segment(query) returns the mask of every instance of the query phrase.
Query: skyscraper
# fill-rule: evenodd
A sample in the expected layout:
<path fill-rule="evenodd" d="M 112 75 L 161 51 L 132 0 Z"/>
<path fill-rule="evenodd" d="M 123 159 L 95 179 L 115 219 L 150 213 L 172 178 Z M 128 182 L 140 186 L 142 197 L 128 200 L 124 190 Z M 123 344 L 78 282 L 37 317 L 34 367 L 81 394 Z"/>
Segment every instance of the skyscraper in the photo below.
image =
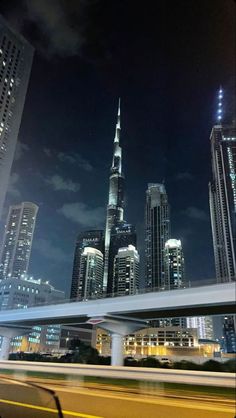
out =
<path fill-rule="evenodd" d="M 231 124 L 222 122 L 223 118 L 223 108 L 222 104 L 223 96 L 223 91 L 221 87 L 218 93 L 218 100 L 217 123 L 212 129 L 210 138 L 211 144 L 212 172 L 213 176 L 212 181 L 209 185 L 209 198 L 214 252 L 216 276 L 218 282 L 236 281 L 236 124 L 235 119 Z M 236 341 L 235 330 L 235 318 L 232 316 L 228 316 L 223 319 L 223 332 L 225 340 L 225 349 L 231 351 Z M 234 342 L 231 345 L 231 336 Z"/>
<path fill-rule="evenodd" d="M 10 28 L 4 19 L 0 16 L 0 180 L 0 219 L 9 180 L 10 172 L 14 156 L 19 129 L 29 80 L 33 55 L 33 49 L 29 43 L 20 35 Z"/>
<path fill-rule="evenodd" d="M 85 247 L 95 248 L 99 250 L 104 254 L 104 235 L 102 230 L 91 230 L 85 231 L 80 233 L 77 238 L 74 256 L 73 271 L 72 276 L 71 293 L 70 297 L 75 300 L 78 296 L 79 284 L 79 276 L 81 256 Z"/>
<path fill-rule="evenodd" d="M 104 292 L 107 292 L 108 279 L 109 271 L 109 254 L 111 231 L 113 227 L 118 222 L 123 220 L 124 204 L 124 178 L 122 172 L 122 150 L 120 144 L 120 133 L 121 129 L 120 124 L 120 99 L 119 101 L 118 112 L 118 116 L 114 141 L 114 148 L 113 155 L 112 164 L 110 172 L 109 185 L 109 196 L 108 200 L 106 221 L 105 234 L 105 254 L 104 269 L 103 286 Z"/>
<path fill-rule="evenodd" d="M 228 316 L 224 317 L 223 326 L 223 332 L 224 342 L 223 347 L 224 351 L 228 352 L 229 353 L 236 353 L 236 317 L 235 315 L 233 316 Z"/>
<path fill-rule="evenodd" d="M 185 282 L 184 267 L 184 259 L 182 247 L 180 240 L 173 239 L 169 239 L 165 244 L 165 249 L 164 253 L 165 261 L 165 289 L 168 290 L 184 287 Z"/>
<path fill-rule="evenodd" d="M 127 247 L 119 249 L 114 261 L 114 278 L 113 291 L 119 296 L 123 296 L 135 294 L 139 286 L 139 255 L 136 249 L 132 244 Z"/>
<path fill-rule="evenodd" d="M 85 247 L 81 255 L 79 274 L 78 299 L 83 300 L 102 297 L 103 293 L 103 256 L 102 252 L 95 248 Z"/>
<path fill-rule="evenodd" d="M 223 92 L 220 88 L 219 94 L 218 123 L 212 129 L 210 138 L 211 142 L 212 171 L 213 177 L 212 181 L 209 185 L 209 194 L 211 219 L 216 275 L 218 282 L 224 282 L 236 280 L 236 122 L 229 125 L 225 125 L 221 123 L 222 116 L 222 102 Z"/>
<path fill-rule="evenodd" d="M 214 339 L 213 319 L 209 316 L 206 316 L 202 317 L 190 317 L 186 318 L 187 322 L 187 327 L 190 328 L 195 328 L 198 330 L 198 334 L 199 338 L 203 339 L 207 339 L 211 340 Z"/>
<path fill-rule="evenodd" d="M 109 253 L 109 260 L 108 277 L 107 294 L 111 294 L 115 292 L 113 288 L 114 284 L 117 285 L 114 282 L 114 260 L 116 255 L 117 255 L 120 248 L 128 247 L 130 245 L 136 247 L 137 243 L 136 231 L 134 226 L 124 221 L 121 221 L 116 223 L 111 230 L 110 242 Z"/>
<path fill-rule="evenodd" d="M 164 257 L 165 243 L 170 237 L 170 210 L 168 202 L 168 199 L 164 184 L 149 183 L 146 193 L 146 211 L 145 215 L 146 239 L 145 237 L 146 245 L 146 278 L 145 276 L 146 283 L 146 287 L 153 288 L 165 287 L 165 268 Z"/>
<path fill-rule="evenodd" d="M 10 206 L 4 235 L 3 244 L 0 255 L 0 279 L 5 279 L 9 277 L 19 278 L 23 275 L 27 274 L 31 251 L 32 244 L 35 225 L 38 210 L 38 206 L 30 202 L 22 202 L 22 204 Z"/>

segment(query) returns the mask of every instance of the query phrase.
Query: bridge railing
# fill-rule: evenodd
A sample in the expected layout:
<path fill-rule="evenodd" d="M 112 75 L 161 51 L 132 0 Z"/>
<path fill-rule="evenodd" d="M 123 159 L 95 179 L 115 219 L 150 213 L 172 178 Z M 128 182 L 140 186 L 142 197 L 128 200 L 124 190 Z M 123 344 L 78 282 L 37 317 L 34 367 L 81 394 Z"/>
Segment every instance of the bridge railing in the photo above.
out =
<path fill-rule="evenodd" d="M 5 371 L 24 372 L 28 372 L 45 373 L 45 377 L 50 373 L 54 374 L 54 377 L 57 374 L 66 376 L 69 378 L 73 376 L 78 378 L 85 376 L 93 376 L 101 378 L 118 379 L 137 380 L 157 382 L 182 383 L 194 385 L 226 387 L 233 388 L 235 387 L 235 377 L 234 373 L 198 371 L 186 370 L 164 369 L 158 369 L 150 368 L 109 366 L 72 364 L 64 364 L 41 362 L 15 361 L 0 361 L 0 369 L 1 373 Z"/>

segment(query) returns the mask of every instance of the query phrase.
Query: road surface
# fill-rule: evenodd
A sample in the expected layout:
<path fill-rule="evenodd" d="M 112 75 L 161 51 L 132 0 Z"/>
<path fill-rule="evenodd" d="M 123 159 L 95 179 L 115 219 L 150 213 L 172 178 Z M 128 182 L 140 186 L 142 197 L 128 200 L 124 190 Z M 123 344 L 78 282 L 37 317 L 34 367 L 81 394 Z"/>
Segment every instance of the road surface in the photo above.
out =
<path fill-rule="evenodd" d="M 234 418 L 235 414 L 234 406 L 232 402 L 219 400 L 202 400 L 184 399 L 166 398 L 162 396 L 148 396 L 125 392 L 119 393 L 96 389 L 89 389 L 74 387 L 63 387 L 53 386 L 59 397 L 65 418 L 73 417 L 90 418 L 179 418 Z M 0 418 L 48 418 L 57 417 L 56 406 L 53 398 L 46 393 L 38 391 L 34 389 L 28 388 L 20 384 L 0 382 Z"/>

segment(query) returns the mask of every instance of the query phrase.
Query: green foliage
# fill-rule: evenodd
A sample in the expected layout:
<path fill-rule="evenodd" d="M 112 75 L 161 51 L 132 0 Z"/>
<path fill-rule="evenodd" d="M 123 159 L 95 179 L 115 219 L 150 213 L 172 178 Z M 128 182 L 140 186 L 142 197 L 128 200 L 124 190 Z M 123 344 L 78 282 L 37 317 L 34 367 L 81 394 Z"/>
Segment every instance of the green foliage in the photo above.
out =
<path fill-rule="evenodd" d="M 60 358 L 60 362 L 80 363 L 85 364 L 99 364 L 99 355 L 98 351 L 94 348 L 88 345 L 77 339 L 71 341 L 70 345 L 71 353 L 68 353 Z"/>
<path fill-rule="evenodd" d="M 219 372 L 224 371 L 224 364 L 221 363 L 217 361 L 213 360 L 207 360 L 202 366 L 202 370 L 207 371 L 212 371 Z"/>
<path fill-rule="evenodd" d="M 195 363 L 190 361 L 182 360 L 183 361 L 175 362 L 172 367 L 175 369 L 188 370 L 201 370 L 201 366 Z"/>
<path fill-rule="evenodd" d="M 141 367 L 148 367 L 153 368 L 160 367 L 161 363 L 154 357 L 150 357 L 152 356 L 145 358 L 140 360 L 139 362 Z"/>
<path fill-rule="evenodd" d="M 22 352 L 16 353 L 10 353 L 9 360 L 35 361 L 42 362 L 74 363 L 102 365 L 111 365 L 111 357 L 100 356 L 96 349 L 76 339 L 77 340 L 72 341 L 70 346 L 71 350 L 70 352 L 58 358 L 48 355 L 37 353 L 26 353 Z M 236 359 L 231 359 L 222 363 L 212 359 L 208 360 L 202 364 L 197 364 L 191 361 L 182 360 L 173 363 L 161 362 L 154 357 L 150 356 L 136 361 L 134 358 L 130 357 L 125 358 L 124 363 L 125 366 L 134 367 L 166 368 L 185 370 L 195 370 L 236 373 Z"/>
<path fill-rule="evenodd" d="M 224 370 L 225 372 L 229 372 L 236 373 L 236 359 L 232 359 L 228 360 L 228 361 L 224 363 Z"/>

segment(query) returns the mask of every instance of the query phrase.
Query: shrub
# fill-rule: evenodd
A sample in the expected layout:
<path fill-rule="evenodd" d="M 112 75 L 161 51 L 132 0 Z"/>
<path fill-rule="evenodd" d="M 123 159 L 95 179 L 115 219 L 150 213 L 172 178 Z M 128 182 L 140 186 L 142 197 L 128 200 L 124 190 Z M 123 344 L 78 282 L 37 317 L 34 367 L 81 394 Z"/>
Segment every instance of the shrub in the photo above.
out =
<path fill-rule="evenodd" d="M 213 371 L 218 372 L 223 371 L 223 366 L 220 362 L 213 360 L 209 360 L 205 362 L 202 366 L 202 370 L 207 371 Z"/>

